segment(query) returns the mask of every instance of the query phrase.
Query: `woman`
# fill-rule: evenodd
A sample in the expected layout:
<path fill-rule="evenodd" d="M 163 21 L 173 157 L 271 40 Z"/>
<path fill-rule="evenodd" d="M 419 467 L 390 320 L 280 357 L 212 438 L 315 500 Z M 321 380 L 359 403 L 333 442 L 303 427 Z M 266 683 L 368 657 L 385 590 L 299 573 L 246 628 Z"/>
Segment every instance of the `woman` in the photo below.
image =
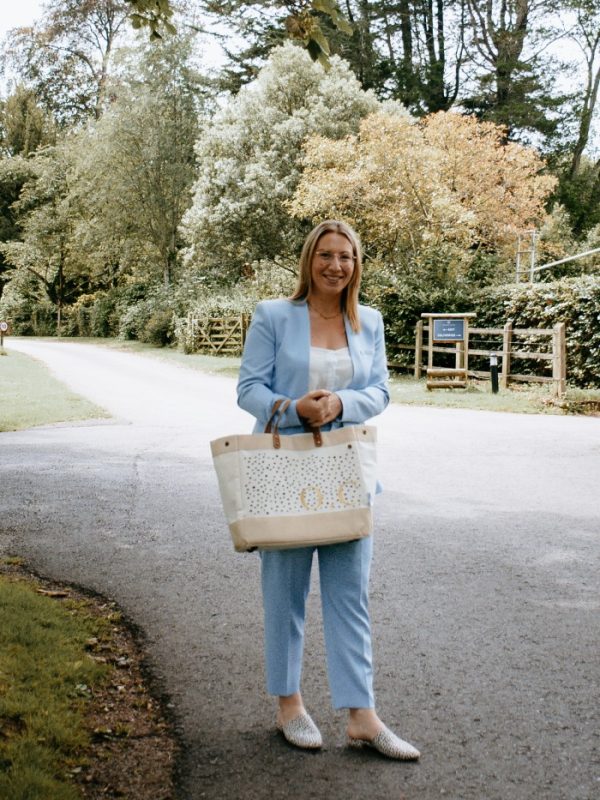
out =
<path fill-rule="evenodd" d="M 305 425 L 329 429 L 360 423 L 382 412 L 389 402 L 383 324 L 380 312 L 357 304 L 362 269 L 360 244 L 356 233 L 341 221 L 324 221 L 308 235 L 301 254 L 299 283 L 291 298 L 258 303 L 247 337 L 238 384 L 238 404 L 257 418 L 255 431 L 263 431 L 276 399 L 293 399 L 278 425 L 282 434 L 303 433 Z M 261 552 L 261 574 L 264 606 L 267 691 L 279 697 L 277 727 L 288 741 L 301 748 L 320 748 L 322 735 L 306 711 L 300 691 L 305 610 L 313 553 L 317 549 L 330 686 L 334 708 L 349 708 L 348 730 L 349 744 L 355 747 L 370 746 L 390 757 L 405 760 L 419 759 L 419 752 L 387 729 L 375 713 L 372 680 L 370 621 L 368 611 L 368 582 L 372 551 L 372 537 L 333 545 Z"/>

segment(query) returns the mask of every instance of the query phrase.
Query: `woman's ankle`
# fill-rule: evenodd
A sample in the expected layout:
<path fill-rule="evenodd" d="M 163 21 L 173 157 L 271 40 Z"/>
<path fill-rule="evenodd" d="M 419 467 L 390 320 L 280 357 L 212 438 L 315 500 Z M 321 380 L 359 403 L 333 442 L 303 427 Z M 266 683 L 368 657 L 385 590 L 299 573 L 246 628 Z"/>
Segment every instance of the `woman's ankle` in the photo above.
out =
<path fill-rule="evenodd" d="M 305 712 L 303 701 L 300 693 L 296 693 L 288 696 L 278 696 L 278 718 L 285 723 Z"/>
<path fill-rule="evenodd" d="M 348 728 L 348 735 L 352 738 L 363 738 L 369 740 L 374 738 L 385 726 L 378 716 L 374 708 L 356 708 L 354 709 L 349 709 Z"/>

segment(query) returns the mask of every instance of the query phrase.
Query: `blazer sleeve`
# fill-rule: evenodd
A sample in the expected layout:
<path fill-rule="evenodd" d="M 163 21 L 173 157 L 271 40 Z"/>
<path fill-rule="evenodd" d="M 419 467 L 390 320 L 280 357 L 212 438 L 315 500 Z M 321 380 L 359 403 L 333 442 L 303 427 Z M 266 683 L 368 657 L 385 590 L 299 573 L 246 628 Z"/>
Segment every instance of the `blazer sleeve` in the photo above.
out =
<path fill-rule="evenodd" d="M 380 414 L 387 406 L 389 402 L 388 374 L 384 335 L 383 319 L 380 312 L 377 312 L 377 324 L 374 339 L 374 350 L 369 379 L 365 388 L 357 389 L 350 388 L 339 390 L 335 393 L 340 397 L 343 407 L 341 417 L 341 422 L 360 424 L 367 420 Z"/>
<path fill-rule="evenodd" d="M 269 419 L 273 405 L 278 400 L 287 396 L 273 391 L 276 356 L 276 339 L 272 316 L 262 302 L 256 306 L 247 335 L 242 358 L 237 389 L 238 405 L 264 424 Z M 294 399 L 280 421 L 279 426 L 281 428 L 301 425 L 296 409 L 296 402 Z"/>

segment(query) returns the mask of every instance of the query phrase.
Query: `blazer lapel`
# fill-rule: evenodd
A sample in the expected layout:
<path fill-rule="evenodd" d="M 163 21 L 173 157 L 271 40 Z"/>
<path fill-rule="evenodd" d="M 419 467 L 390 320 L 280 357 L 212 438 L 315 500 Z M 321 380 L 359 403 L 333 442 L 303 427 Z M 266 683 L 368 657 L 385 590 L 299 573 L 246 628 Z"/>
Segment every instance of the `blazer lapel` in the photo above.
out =
<path fill-rule="evenodd" d="M 300 397 L 308 392 L 310 361 L 310 328 L 309 309 L 306 301 L 295 303 L 294 324 L 291 333 L 293 340 L 293 348 L 295 355 L 293 367 L 295 373 L 289 377 L 294 388 L 296 397 Z"/>
<path fill-rule="evenodd" d="M 354 332 L 346 315 L 344 317 L 347 341 L 353 366 L 353 376 L 350 385 L 353 387 L 358 386 L 362 386 L 364 381 L 364 364 L 360 348 L 361 334 Z"/>

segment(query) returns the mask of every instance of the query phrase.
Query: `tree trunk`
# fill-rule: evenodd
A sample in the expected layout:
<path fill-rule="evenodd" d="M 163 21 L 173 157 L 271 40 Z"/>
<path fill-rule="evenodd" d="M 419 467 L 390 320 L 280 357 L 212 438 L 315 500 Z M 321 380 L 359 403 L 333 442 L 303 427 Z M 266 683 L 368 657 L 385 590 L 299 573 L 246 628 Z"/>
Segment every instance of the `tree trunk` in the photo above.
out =
<path fill-rule="evenodd" d="M 579 170 L 582 156 L 589 140 L 590 131 L 592 120 L 597 102 L 600 85 L 600 66 L 594 75 L 592 71 L 592 61 L 589 61 L 588 83 L 584 100 L 583 110 L 581 116 L 578 137 L 574 150 L 569 172 L 569 177 L 573 178 Z"/>
<path fill-rule="evenodd" d="M 403 65 L 408 72 L 412 71 L 413 48 L 412 43 L 412 21 L 410 4 L 409 0 L 400 0 L 399 6 L 400 12 L 400 18 L 401 34 L 403 50 L 402 59 Z"/>
<path fill-rule="evenodd" d="M 494 80 L 495 94 L 488 100 L 485 114 L 510 129 L 513 125 L 514 111 L 519 109 L 519 99 L 515 84 L 523 68 L 521 57 L 528 32 L 529 16 L 533 0 L 502 0 L 498 3 L 493 0 L 467 0 L 471 23 L 475 33 L 473 41 L 477 52 L 486 66 L 487 75 Z"/>
<path fill-rule="evenodd" d="M 449 106 L 445 83 L 445 74 L 446 64 L 445 59 L 444 4 L 443 0 L 435 0 L 435 8 L 433 0 L 428 0 L 426 7 L 426 41 L 428 54 L 427 77 L 425 89 L 427 110 L 431 113 L 448 110 Z"/>
<path fill-rule="evenodd" d="M 57 298 L 57 336 L 61 338 L 62 318 L 63 292 L 64 275 L 63 274 L 63 259 L 61 253 L 61 259 L 59 267 L 58 277 Z"/>
<path fill-rule="evenodd" d="M 496 80 L 497 112 L 501 122 L 511 127 L 511 115 L 509 110 L 514 93 L 514 84 L 515 72 L 518 70 L 526 36 L 529 11 L 529 0 L 516 0 L 515 6 L 516 14 L 515 22 L 511 25 L 506 6 L 503 2 L 501 24 L 492 31 L 492 39 L 496 48 L 495 68 L 496 72 Z"/>

